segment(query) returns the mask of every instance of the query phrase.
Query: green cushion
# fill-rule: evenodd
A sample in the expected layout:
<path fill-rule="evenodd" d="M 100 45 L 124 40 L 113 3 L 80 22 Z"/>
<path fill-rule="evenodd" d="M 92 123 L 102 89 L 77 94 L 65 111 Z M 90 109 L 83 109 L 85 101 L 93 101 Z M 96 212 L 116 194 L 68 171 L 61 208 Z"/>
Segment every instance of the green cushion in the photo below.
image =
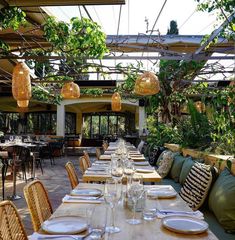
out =
<path fill-rule="evenodd" d="M 179 179 L 181 171 L 184 161 L 188 159 L 188 158 L 183 157 L 182 155 L 175 155 L 174 159 L 169 175 L 169 177 L 173 179 L 175 182 L 179 182 Z"/>
<path fill-rule="evenodd" d="M 209 196 L 209 206 L 210 210 L 214 213 L 219 223 L 221 224 L 224 229 L 228 231 L 235 232 L 235 175 L 234 177 L 226 167 L 219 176 L 213 186 Z"/>
<path fill-rule="evenodd" d="M 184 163 L 183 163 L 179 178 L 179 181 L 181 185 L 183 185 L 192 167 L 195 163 L 191 158 L 186 158 L 188 159 L 185 159 Z"/>

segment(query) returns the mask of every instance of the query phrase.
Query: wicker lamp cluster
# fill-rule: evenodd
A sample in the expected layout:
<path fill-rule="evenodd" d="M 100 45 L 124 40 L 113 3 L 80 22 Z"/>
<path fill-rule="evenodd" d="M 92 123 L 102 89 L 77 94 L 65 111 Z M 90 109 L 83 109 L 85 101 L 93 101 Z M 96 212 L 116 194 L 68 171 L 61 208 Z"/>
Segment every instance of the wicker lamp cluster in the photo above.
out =
<path fill-rule="evenodd" d="M 113 111 L 121 111 L 121 97 L 119 93 L 117 92 L 115 92 L 112 96 L 111 102 L 112 110 Z"/>
<path fill-rule="evenodd" d="M 23 62 L 19 62 L 21 63 L 17 63 L 13 70 L 12 85 L 12 94 L 14 98 L 17 102 L 17 105 L 22 108 L 27 108 L 29 103 L 29 101 L 32 95 L 31 90 L 31 86 L 30 71 L 26 64 Z"/>
<path fill-rule="evenodd" d="M 143 96 L 152 95 L 157 94 L 160 90 L 160 86 L 158 78 L 155 74 L 152 73 L 147 71 L 148 72 L 145 72 L 137 78 L 136 83 L 135 81 L 135 86 L 134 90 L 135 94 Z"/>
<path fill-rule="evenodd" d="M 80 97 L 80 89 L 78 85 L 73 82 L 67 82 L 69 83 L 65 83 L 61 90 L 61 94 L 64 99 L 75 99 Z"/>

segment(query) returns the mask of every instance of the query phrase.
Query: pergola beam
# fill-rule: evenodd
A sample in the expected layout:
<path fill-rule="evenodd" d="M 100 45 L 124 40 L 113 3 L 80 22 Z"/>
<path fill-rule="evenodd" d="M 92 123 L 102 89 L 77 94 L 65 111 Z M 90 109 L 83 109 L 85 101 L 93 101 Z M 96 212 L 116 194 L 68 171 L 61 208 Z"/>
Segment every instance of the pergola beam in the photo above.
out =
<path fill-rule="evenodd" d="M 8 2 L 9 6 L 28 7 L 32 7 L 51 6 L 66 6 L 85 5 L 118 5 L 125 4 L 125 0 L 8 0 Z"/>
<path fill-rule="evenodd" d="M 181 56 L 160 55 L 150 56 L 142 56 L 134 55 L 126 56 L 128 55 L 114 56 L 104 56 L 102 60 L 153 60 L 157 60 L 161 59 L 168 60 L 199 60 L 197 61 L 206 60 L 233 60 L 235 57 L 235 55 L 229 54 L 231 55 L 223 56 L 209 56 L 206 54 L 199 54 L 201 55 Z M 37 55 L 27 56 L 7 55 L 2 55 L 1 57 L 0 55 L 0 59 L 17 59 L 34 60 L 38 61 L 51 60 L 58 60 L 65 59 L 72 60 L 75 58 L 67 58 L 64 56 L 54 56 L 56 55 L 48 56 L 39 56 Z M 86 59 L 89 60 L 95 60 L 93 59 Z"/>
<path fill-rule="evenodd" d="M 206 48 L 211 41 L 213 41 L 213 39 L 217 37 L 222 30 L 234 19 L 235 15 L 235 10 L 220 26 L 220 27 L 213 31 L 208 40 L 199 47 L 195 52 L 195 54 L 198 54 Z"/>

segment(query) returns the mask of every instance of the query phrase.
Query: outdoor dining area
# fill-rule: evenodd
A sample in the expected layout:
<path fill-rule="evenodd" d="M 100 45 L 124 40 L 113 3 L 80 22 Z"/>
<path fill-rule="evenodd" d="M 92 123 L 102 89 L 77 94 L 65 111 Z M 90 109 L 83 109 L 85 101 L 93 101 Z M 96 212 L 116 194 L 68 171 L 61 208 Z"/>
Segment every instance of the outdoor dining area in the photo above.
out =
<path fill-rule="evenodd" d="M 1 0 L 0 5 L 0 240 L 92 240 L 137 240 L 148 239 L 172 240 L 185 239 L 216 240 L 235 240 L 235 47 L 235 1 L 185 0 L 178 1 L 170 0 L 68 0 Z"/>
<path fill-rule="evenodd" d="M 153 183 L 161 181 L 161 177 L 154 168 L 149 165 L 145 158 L 137 148 L 121 139 L 116 142 L 111 142 L 102 155 L 97 155 L 96 160 L 91 163 L 87 151 L 79 160 L 80 168 L 84 170 L 81 183 L 78 177 L 78 174 L 72 162 L 67 162 L 65 166 L 71 184 L 71 188 L 61 200 L 61 204 L 54 212 L 46 189 L 46 186 L 39 180 L 35 180 L 24 186 L 24 194 L 31 217 L 34 232 L 29 239 L 121 239 L 125 238 L 130 239 L 134 238 L 141 239 L 146 236 L 150 239 L 159 238 L 175 239 L 176 236 L 190 239 L 194 236 L 199 239 L 218 239 L 209 229 L 208 225 L 203 219 L 203 213 L 199 211 L 193 211 L 179 196 L 172 186 L 168 185 L 152 185 L 147 183 L 151 181 Z M 15 233 L 21 239 L 27 239 L 25 231 L 14 204 L 8 201 L 4 201 L 0 204 L 1 212 L 3 219 L 1 229 L 6 229 L 1 233 L 4 239 L 8 239 Z"/>

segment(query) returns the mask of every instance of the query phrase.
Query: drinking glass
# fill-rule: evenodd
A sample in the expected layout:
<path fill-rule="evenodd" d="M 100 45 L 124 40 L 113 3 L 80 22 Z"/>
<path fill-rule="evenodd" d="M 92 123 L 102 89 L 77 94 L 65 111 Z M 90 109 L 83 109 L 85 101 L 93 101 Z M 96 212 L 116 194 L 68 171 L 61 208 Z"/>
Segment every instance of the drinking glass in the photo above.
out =
<path fill-rule="evenodd" d="M 14 136 L 10 135 L 9 139 L 11 143 L 12 141 L 13 143 L 14 137 Z"/>
<path fill-rule="evenodd" d="M 156 217 L 156 210 L 157 204 L 156 200 L 152 198 L 149 195 L 148 197 L 148 193 L 146 190 L 145 195 L 145 197 L 143 213 L 143 219 L 149 221 L 151 221 L 155 219 Z"/>
<path fill-rule="evenodd" d="M 115 210 L 116 204 L 117 204 L 121 197 L 121 188 L 122 190 L 121 184 L 116 181 L 113 179 L 107 179 L 105 183 L 104 198 L 106 203 L 108 203 L 111 209 L 112 219 L 111 217 L 112 221 L 111 226 L 106 227 L 106 232 L 113 233 L 115 233 L 120 232 L 120 228 L 116 227 L 114 222 L 115 220 Z"/>
<path fill-rule="evenodd" d="M 116 180 L 117 181 L 121 181 L 123 174 L 123 165 L 121 161 L 119 160 L 114 160 L 112 161 L 111 162 L 111 174 L 112 178 Z"/>
<path fill-rule="evenodd" d="M 136 225 L 141 223 L 141 219 L 136 219 L 136 205 L 138 200 L 142 197 L 144 193 L 143 178 L 141 175 L 136 174 L 132 176 L 131 183 L 127 192 L 128 197 L 133 203 L 133 215 L 132 219 L 127 219 L 126 221 L 130 224 Z"/>
<path fill-rule="evenodd" d="M 89 239 L 102 239 L 102 237 L 105 232 L 106 223 L 107 217 L 107 210 L 105 205 L 101 204 L 102 205 L 96 205 L 93 209 L 90 225 L 91 229 L 91 234 L 89 235 Z"/>

